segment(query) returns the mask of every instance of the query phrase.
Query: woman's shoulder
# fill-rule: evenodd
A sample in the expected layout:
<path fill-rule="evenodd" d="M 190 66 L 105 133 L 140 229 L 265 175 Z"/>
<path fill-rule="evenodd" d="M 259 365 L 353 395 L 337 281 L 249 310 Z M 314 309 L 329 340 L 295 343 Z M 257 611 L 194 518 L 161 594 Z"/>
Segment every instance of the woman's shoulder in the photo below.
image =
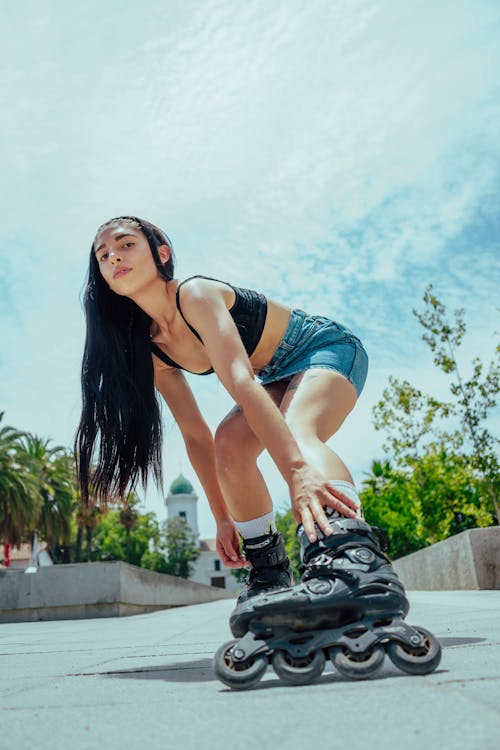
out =
<path fill-rule="evenodd" d="M 184 301 L 204 299 L 205 301 L 211 299 L 216 300 L 222 296 L 225 300 L 234 301 L 234 288 L 229 282 L 202 275 L 192 275 L 178 282 L 177 289 L 177 301 L 179 302 L 182 289 L 182 300 Z"/>
<path fill-rule="evenodd" d="M 206 289 L 212 289 L 221 285 L 228 286 L 233 286 L 228 282 L 203 275 L 197 274 L 187 277 L 182 280 L 178 280 L 178 284 L 177 288 L 178 290 L 186 285 L 190 289 L 195 289 L 199 288 Z"/>

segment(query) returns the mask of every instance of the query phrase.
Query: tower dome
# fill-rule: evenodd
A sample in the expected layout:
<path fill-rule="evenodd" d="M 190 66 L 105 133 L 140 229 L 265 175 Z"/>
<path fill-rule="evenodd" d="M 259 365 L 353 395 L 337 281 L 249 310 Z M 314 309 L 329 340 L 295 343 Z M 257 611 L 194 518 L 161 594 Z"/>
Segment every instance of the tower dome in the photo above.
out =
<path fill-rule="evenodd" d="M 165 499 L 165 503 L 167 510 L 168 519 L 172 519 L 176 517 L 183 517 L 197 539 L 199 538 L 197 515 L 197 506 L 198 498 L 194 489 L 190 481 L 181 474 L 172 482 L 169 492 Z"/>
<path fill-rule="evenodd" d="M 170 487 L 169 491 L 171 495 L 184 494 L 191 494 L 194 492 L 194 488 L 187 478 L 186 479 L 181 473 L 172 483 Z"/>

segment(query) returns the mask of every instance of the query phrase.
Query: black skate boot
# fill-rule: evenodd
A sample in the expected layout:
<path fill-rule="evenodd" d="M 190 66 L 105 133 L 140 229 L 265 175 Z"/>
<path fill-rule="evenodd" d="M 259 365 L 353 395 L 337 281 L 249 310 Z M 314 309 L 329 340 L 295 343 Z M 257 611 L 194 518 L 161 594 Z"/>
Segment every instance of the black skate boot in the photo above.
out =
<path fill-rule="evenodd" d="M 297 530 L 304 572 L 300 583 L 285 591 L 255 592 L 261 594 L 252 601 L 252 619 L 257 619 L 264 626 L 284 626 L 296 632 L 343 626 L 346 622 L 355 622 L 367 616 L 405 617 L 409 608 L 404 589 L 388 558 L 381 549 L 379 538 L 372 527 L 362 520 L 339 517 L 331 520 L 333 533 L 327 537 L 317 528 L 318 541 L 310 542 L 301 524 Z"/>
<path fill-rule="evenodd" d="M 214 658 L 214 670 L 220 681 L 234 689 L 245 689 L 258 683 L 270 662 L 280 678 L 291 684 L 306 684 L 320 677 L 328 657 L 338 672 L 351 679 L 365 679 L 374 676 L 382 666 L 386 654 L 399 669 L 410 674 L 428 674 L 438 666 L 441 656 L 440 642 L 425 628 L 408 625 L 404 620 L 409 608 L 404 588 L 380 544 L 380 533 L 362 520 L 340 517 L 329 520 L 334 532 L 327 537 L 317 528 L 318 539 L 314 543 L 309 540 L 302 526 L 297 529 L 304 571 L 301 582 L 291 588 L 261 591 L 235 609 L 239 616 L 231 626 L 238 639 L 221 646 Z"/>
<path fill-rule="evenodd" d="M 293 586 L 293 578 L 283 539 L 279 531 L 243 541 L 243 548 L 246 559 L 250 562 L 251 568 L 244 589 L 238 597 L 237 604 L 230 618 L 230 626 L 234 637 L 240 637 L 246 633 L 252 616 L 252 598 L 267 592 L 279 590 Z"/>
<path fill-rule="evenodd" d="M 385 542 L 381 531 L 372 527 L 362 519 L 348 519 L 340 516 L 330 521 L 334 532 L 327 537 L 317 528 L 318 539 L 314 543 L 309 540 L 301 524 L 297 529 L 297 535 L 301 548 L 301 560 L 303 565 L 302 588 L 313 594 L 314 608 L 309 611 L 304 625 L 309 629 L 339 626 L 347 622 L 354 622 L 368 615 L 405 617 L 409 609 L 409 605 L 404 588 L 382 548 Z"/>

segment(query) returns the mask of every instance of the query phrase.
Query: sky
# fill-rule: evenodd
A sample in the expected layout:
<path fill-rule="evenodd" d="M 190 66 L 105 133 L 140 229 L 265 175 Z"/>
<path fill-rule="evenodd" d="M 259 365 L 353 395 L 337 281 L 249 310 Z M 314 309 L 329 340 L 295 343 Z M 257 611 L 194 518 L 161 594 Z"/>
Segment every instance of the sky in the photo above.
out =
<path fill-rule="evenodd" d="M 370 356 L 370 377 L 354 412 L 331 442 L 360 484 L 374 459 L 382 457 L 383 436 L 374 430 L 372 411 L 391 375 L 445 398 L 447 381 L 437 372 L 413 314 L 429 282 L 450 311 L 463 306 L 468 330 L 459 358 L 466 377 L 474 355 L 489 363 L 498 338 L 500 229 L 500 3 L 493 0 L 379 0 L 157 0 L 66 3 L 62 0 L 1 4 L 0 93 L 5 110 L 0 122 L 0 203 L 3 217 L 0 247 L 0 411 L 5 411 L 4 423 L 50 438 L 54 445 L 71 446 L 81 409 L 79 377 L 84 338 L 84 320 L 80 302 L 91 244 L 97 227 L 111 216 L 135 214 L 162 226 L 174 243 L 178 279 L 200 273 L 255 289 L 284 304 L 329 316 L 349 326 L 363 340 Z M 199 494 L 198 512 L 201 537 L 213 537 L 216 531 L 204 494 L 186 456 L 178 429 L 164 408 L 164 468 L 166 487 L 182 472 Z M 188 379 L 209 425 L 214 430 L 233 402 L 214 376 Z M 287 508 L 287 487 L 266 455 L 261 464 L 277 507 Z M 165 517 L 162 496 L 149 486 L 143 507 Z M 499 432 L 499 410 L 490 417 L 490 429 Z"/>

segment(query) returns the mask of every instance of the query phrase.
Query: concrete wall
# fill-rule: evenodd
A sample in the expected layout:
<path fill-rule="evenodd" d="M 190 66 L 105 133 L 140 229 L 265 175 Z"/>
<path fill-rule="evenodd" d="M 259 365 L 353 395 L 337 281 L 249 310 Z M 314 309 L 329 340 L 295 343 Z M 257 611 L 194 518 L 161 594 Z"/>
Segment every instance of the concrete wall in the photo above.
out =
<path fill-rule="evenodd" d="M 480 529 L 471 529 L 393 562 L 394 567 L 406 588 L 416 590 L 500 589 L 500 526 Z"/>
<path fill-rule="evenodd" d="M 36 573 L 29 574 L 21 570 L 0 570 L 0 623 L 39 620 L 118 616 L 141 613 L 177 606 L 201 603 L 223 598 L 235 598 L 233 592 L 154 572 L 116 561 L 40 567 Z M 466 531 L 444 541 L 395 561 L 394 566 L 405 586 L 412 590 L 500 589 L 500 526 Z"/>
<path fill-rule="evenodd" d="M 24 621 L 116 616 L 141 613 L 177 606 L 202 603 L 235 596 L 225 590 L 196 583 L 172 576 L 157 573 L 121 562 L 85 563 L 38 568 L 37 572 L 31 574 L 16 570 L 0 570 L 0 622 L 17 622 Z"/>

